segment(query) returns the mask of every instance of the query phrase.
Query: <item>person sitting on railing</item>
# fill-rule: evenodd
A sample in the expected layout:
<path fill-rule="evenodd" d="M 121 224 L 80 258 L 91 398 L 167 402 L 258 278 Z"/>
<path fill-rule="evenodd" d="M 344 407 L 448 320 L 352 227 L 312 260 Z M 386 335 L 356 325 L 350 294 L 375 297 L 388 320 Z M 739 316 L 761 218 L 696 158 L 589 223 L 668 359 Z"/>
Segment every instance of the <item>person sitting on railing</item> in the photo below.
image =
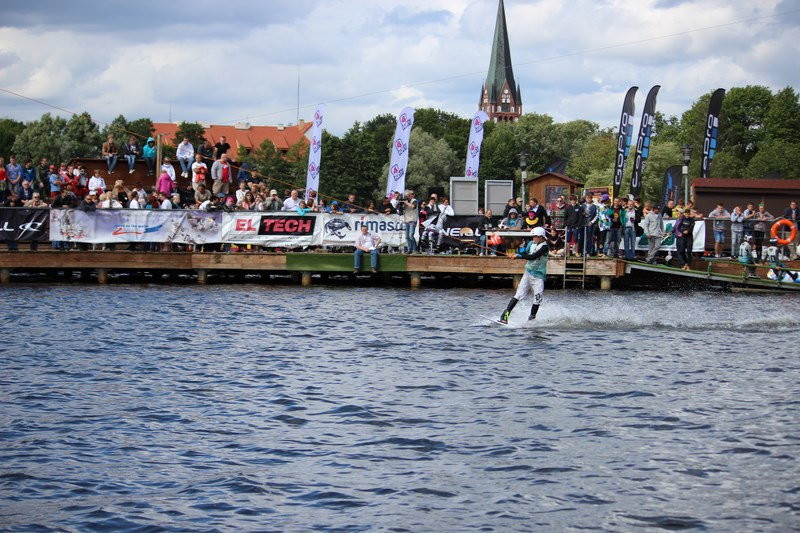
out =
<path fill-rule="evenodd" d="M 775 275 L 775 278 L 778 282 L 783 280 L 784 275 L 788 275 L 793 281 L 797 281 L 798 275 L 794 272 L 788 270 L 782 261 L 789 258 L 782 253 L 782 247 L 778 247 L 778 238 L 771 238 L 769 242 L 770 246 L 763 248 L 761 259 L 765 262 L 768 262 L 772 268 L 771 272 Z"/>

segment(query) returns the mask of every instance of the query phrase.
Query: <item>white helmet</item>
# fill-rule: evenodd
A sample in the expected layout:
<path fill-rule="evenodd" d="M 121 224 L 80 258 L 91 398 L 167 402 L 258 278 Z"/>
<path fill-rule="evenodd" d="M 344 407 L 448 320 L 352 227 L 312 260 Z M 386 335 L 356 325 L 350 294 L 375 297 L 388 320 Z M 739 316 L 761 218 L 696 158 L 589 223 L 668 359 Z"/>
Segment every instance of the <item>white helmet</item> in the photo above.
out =
<path fill-rule="evenodd" d="M 531 235 L 534 236 L 543 237 L 543 239 L 546 235 L 545 231 L 543 227 L 536 227 L 531 230 Z"/>

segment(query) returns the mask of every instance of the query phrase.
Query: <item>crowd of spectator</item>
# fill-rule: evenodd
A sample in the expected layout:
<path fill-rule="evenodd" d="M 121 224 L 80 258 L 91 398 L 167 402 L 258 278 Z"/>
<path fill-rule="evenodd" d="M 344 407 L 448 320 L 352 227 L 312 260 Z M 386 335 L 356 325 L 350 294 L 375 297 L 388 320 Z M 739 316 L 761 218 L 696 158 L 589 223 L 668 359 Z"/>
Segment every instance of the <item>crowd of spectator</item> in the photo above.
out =
<path fill-rule="evenodd" d="M 12 155 L 7 163 L 0 157 L 0 206 L 72 208 L 88 211 L 99 209 L 179 209 L 340 214 L 361 213 L 400 215 L 406 224 L 406 245 L 402 252 L 417 253 L 423 249 L 430 253 L 445 252 L 466 247 L 481 255 L 494 255 L 516 247 L 522 239 L 489 240 L 492 234 L 521 236 L 535 227 L 545 227 L 550 252 L 555 255 L 605 257 L 655 262 L 661 243 L 674 237 L 678 267 L 689 268 L 692 254 L 694 225 L 697 220 L 709 220 L 713 226 L 714 256 L 738 259 L 745 244 L 751 245 L 756 256 L 762 256 L 771 223 L 780 218 L 791 220 L 796 227 L 800 218 L 796 202 L 792 202 L 779 217 L 775 217 L 762 205 L 733 206 L 729 212 L 722 203 L 705 216 L 692 203 L 672 202 L 658 207 L 635 198 L 586 195 L 583 199 L 562 196 L 548 209 L 533 198 L 523 204 L 521 199 L 509 199 L 501 215 L 480 209 L 471 225 L 475 231 L 470 238 L 454 237 L 448 233 L 447 219 L 455 215 L 447 198 L 432 194 L 424 201 L 419 201 L 412 190 L 379 200 L 359 202 L 353 193 L 344 201 L 327 201 L 311 191 L 306 199 L 304 190 L 270 188 L 257 171 L 244 163 L 234 166 L 228 158 L 230 147 L 223 136 L 215 146 L 208 141 L 196 149 L 186 138 L 177 146 L 175 162 L 164 156 L 160 169 L 156 169 L 156 154 L 152 137 L 141 147 L 133 135 L 119 148 L 111 135 L 101 148 L 107 171 L 105 178 L 99 169 L 89 174 L 82 164 L 51 164 L 44 158 L 36 164 L 30 160 L 21 163 Z M 145 159 L 148 175 L 157 176 L 156 185 L 145 188 L 141 182 L 129 189 L 121 179 L 112 180 L 120 156 L 126 159 L 129 173 L 133 173 L 136 159 Z M 643 235 L 647 235 L 648 251 L 637 255 L 634 243 Z M 796 239 L 788 246 L 791 259 L 798 257 Z"/>

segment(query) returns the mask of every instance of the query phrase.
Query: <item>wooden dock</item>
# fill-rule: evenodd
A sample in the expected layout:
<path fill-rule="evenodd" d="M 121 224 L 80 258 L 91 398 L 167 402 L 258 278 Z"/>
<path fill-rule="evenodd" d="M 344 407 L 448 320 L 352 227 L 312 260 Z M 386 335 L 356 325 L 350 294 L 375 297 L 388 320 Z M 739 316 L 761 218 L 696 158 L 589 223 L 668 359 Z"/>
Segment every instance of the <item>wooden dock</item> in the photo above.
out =
<path fill-rule="evenodd" d="M 263 275 L 291 275 L 304 285 L 311 285 L 314 275 L 353 274 L 353 255 L 349 253 L 244 253 L 92 251 L 25 251 L 0 253 L 0 282 L 9 283 L 14 273 L 78 271 L 87 274 L 95 273 L 98 283 L 107 283 L 111 273 L 182 273 L 196 276 L 198 283 L 206 283 L 209 274 L 222 272 L 257 273 Z M 524 261 L 501 256 L 392 254 L 381 254 L 377 271 L 388 280 L 402 276 L 412 288 L 421 286 L 423 277 L 456 276 L 479 277 L 498 277 L 511 279 L 515 286 L 524 270 Z M 625 275 L 624 262 L 611 259 L 592 259 L 586 262 L 586 277 L 599 279 L 601 288 L 611 289 L 612 279 Z M 551 258 L 548 263 L 548 276 L 564 276 L 565 264 L 564 258 Z M 362 263 L 362 272 L 369 275 L 369 258 L 365 257 Z"/>
<path fill-rule="evenodd" d="M 73 273 L 80 272 L 82 279 L 96 279 L 99 284 L 108 283 L 109 277 L 117 274 L 154 275 L 170 274 L 193 278 L 200 284 L 207 283 L 209 275 L 220 274 L 241 278 L 248 274 L 258 274 L 262 277 L 283 276 L 303 285 L 312 285 L 315 279 L 326 279 L 333 276 L 353 277 L 353 255 L 349 253 L 308 252 L 304 253 L 230 252 L 142 252 L 120 251 L 47 251 L 0 252 L 0 283 L 8 284 L 19 274 L 46 273 L 52 276 L 64 273 L 70 280 Z M 800 283 L 780 283 L 766 278 L 768 266 L 757 266 L 758 277 L 748 277 L 743 266 L 733 261 L 695 260 L 690 271 L 663 265 L 656 265 L 605 258 L 587 258 L 584 268 L 583 259 L 551 257 L 548 262 L 548 279 L 554 282 L 553 287 L 566 287 L 570 277 L 579 271 L 580 287 L 587 286 L 608 290 L 614 285 L 625 286 L 629 278 L 636 278 L 636 273 L 647 273 L 651 286 L 661 286 L 661 280 L 700 287 L 699 282 L 766 289 L 795 291 L 800 290 Z M 502 256 L 391 254 L 381 254 L 376 274 L 369 273 L 369 258 L 365 256 L 359 276 L 375 277 L 390 285 L 418 288 L 427 280 L 449 277 L 463 279 L 466 286 L 481 286 L 480 280 L 508 280 L 516 287 L 524 268 L 524 261 Z"/>

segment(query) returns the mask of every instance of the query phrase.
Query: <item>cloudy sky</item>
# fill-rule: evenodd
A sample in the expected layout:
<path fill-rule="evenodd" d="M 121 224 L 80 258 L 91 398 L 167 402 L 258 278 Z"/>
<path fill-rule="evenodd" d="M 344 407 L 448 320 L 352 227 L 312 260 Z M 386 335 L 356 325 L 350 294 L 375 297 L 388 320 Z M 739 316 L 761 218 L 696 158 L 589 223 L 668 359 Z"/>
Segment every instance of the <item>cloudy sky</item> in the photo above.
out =
<path fill-rule="evenodd" d="M 403 106 L 434 106 L 468 118 L 475 110 L 489 61 L 498 0 L 208 0 L 176 1 L 3 0 L 0 21 L 0 87 L 74 111 L 88 111 L 102 123 L 121 113 L 130 119 L 146 116 L 161 122 L 181 120 L 229 124 L 241 119 L 256 124 L 294 123 L 299 65 L 301 117 L 308 120 L 317 102 L 328 102 L 327 129 L 340 134 L 356 120 L 365 120 L 379 113 L 397 113 Z M 657 108 L 668 114 L 681 113 L 701 94 L 715 88 L 759 84 L 777 89 L 800 82 L 800 0 L 641 0 L 637 2 L 588 0 L 505 0 L 515 77 L 522 88 L 524 110 L 550 114 L 559 121 L 585 117 L 607 127 L 616 123 L 626 88 L 638 84 L 637 113 L 651 84 L 662 84 Z M 0 92 L 0 115 L 28 121 L 41 115 L 48 108 Z M 652 40 L 648 39 L 702 28 L 708 29 Z"/>

